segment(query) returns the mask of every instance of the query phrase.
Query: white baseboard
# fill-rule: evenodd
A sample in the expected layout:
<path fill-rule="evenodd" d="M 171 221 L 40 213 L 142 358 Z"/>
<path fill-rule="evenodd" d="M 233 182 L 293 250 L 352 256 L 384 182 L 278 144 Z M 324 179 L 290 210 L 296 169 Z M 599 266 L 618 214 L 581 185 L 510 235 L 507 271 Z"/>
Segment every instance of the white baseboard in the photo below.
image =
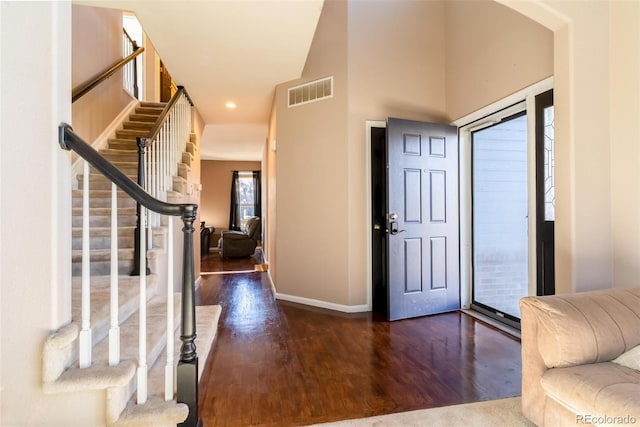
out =
<path fill-rule="evenodd" d="M 358 313 L 371 311 L 371 307 L 367 304 L 350 306 L 313 299 L 284 294 L 275 292 L 276 299 L 312 306 L 347 313 Z"/>
<path fill-rule="evenodd" d="M 274 299 L 277 299 L 277 292 L 275 287 L 274 282 L 272 278 L 271 273 L 268 269 L 267 272 L 267 276 L 269 280 L 271 287 L 272 295 Z"/>
<path fill-rule="evenodd" d="M 200 287 L 202 279 L 202 276 L 198 276 L 194 283 L 194 287 L 196 291 L 199 287 Z"/>
<path fill-rule="evenodd" d="M 121 111 L 105 129 L 90 145 L 97 151 L 103 148 L 106 148 L 109 138 L 112 138 L 116 131 L 124 120 L 128 117 L 138 104 L 138 100 L 134 99 Z M 83 159 L 79 157 L 72 164 L 71 172 L 73 177 L 82 174 L 83 170 Z M 77 189 L 77 180 L 73 180 L 74 189 Z"/>

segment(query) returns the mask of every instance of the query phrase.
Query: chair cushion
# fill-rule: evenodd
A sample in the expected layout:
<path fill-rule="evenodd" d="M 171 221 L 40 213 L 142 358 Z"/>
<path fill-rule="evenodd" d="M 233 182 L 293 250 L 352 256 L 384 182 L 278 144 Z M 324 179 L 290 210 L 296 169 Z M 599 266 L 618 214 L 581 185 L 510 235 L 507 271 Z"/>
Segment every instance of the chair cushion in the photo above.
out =
<path fill-rule="evenodd" d="M 577 415 L 603 417 L 634 417 L 640 421 L 640 372 L 619 365 L 611 362 L 606 362 L 563 368 L 556 368 L 546 371 L 540 382 L 548 397 L 554 400 Z M 614 422 L 597 422 L 598 425 L 617 424 Z"/>

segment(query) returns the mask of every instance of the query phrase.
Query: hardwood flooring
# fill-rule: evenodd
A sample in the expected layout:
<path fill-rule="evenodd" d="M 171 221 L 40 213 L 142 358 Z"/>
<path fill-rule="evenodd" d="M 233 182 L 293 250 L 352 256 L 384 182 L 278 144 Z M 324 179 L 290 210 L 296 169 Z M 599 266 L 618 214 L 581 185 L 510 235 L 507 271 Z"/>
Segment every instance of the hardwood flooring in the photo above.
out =
<path fill-rule="evenodd" d="M 370 314 L 348 315 L 274 300 L 266 273 L 255 272 L 204 276 L 197 297 L 197 304 L 222 304 L 222 309 L 217 340 L 207 361 L 200 361 L 204 370 L 200 385 L 200 414 L 205 426 L 297 426 L 515 396 L 520 394 L 521 364 L 519 341 L 465 314 L 457 312 L 393 322 L 380 321 Z"/>
<path fill-rule="evenodd" d="M 258 248 L 252 256 L 243 258 L 222 259 L 219 255 L 217 251 L 212 251 L 207 254 L 201 256 L 201 271 L 204 273 L 210 273 L 246 271 L 253 271 L 256 265 L 262 264 L 263 260 L 261 249 Z"/>

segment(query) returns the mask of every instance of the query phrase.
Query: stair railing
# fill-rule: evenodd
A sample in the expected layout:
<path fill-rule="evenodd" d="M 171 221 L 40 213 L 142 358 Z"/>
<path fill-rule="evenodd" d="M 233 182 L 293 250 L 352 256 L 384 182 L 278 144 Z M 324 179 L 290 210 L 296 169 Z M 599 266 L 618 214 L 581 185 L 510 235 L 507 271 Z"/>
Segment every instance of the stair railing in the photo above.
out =
<path fill-rule="evenodd" d="M 146 137 L 137 137 L 138 155 L 138 184 L 154 197 L 165 202 L 168 200 L 168 191 L 174 191 L 173 179 L 178 175 L 178 164 L 181 163 L 192 128 L 192 111 L 193 103 L 184 87 L 179 86 L 177 91 L 164 108 Z M 142 270 L 138 270 L 141 254 L 146 254 L 146 249 L 152 243 L 150 239 L 146 242 L 148 246 L 142 251 L 138 243 L 142 241 L 141 216 L 139 204 L 136 211 L 137 217 L 135 233 L 134 269 L 130 275 L 136 276 Z M 147 228 L 145 235 L 150 236 L 151 228 L 160 226 L 160 214 L 150 211 L 145 223 Z M 151 271 L 147 269 L 147 275 Z"/>
<path fill-rule="evenodd" d="M 59 144 L 64 149 L 73 151 L 85 160 L 83 188 L 83 242 L 82 313 L 81 330 L 79 340 L 79 364 L 82 369 L 91 366 L 91 340 L 89 267 L 89 164 L 112 183 L 111 213 L 112 217 L 111 326 L 109 333 L 109 365 L 117 365 L 120 361 L 118 321 L 117 246 L 117 187 L 134 199 L 141 207 L 141 224 L 145 224 L 148 211 L 171 217 L 179 216 L 183 223 L 183 242 L 181 326 L 180 337 L 181 342 L 180 357 L 176 368 L 173 361 L 173 296 L 172 269 L 173 261 L 170 257 L 167 291 L 167 364 L 165 368 L 165 400 L 173 400 L 175 388 L 177 402 L 188 404 L 189 413 L 187 418 L 180 426 L 199 426 L 198 405 L 198 361 L 195 344 L 196 333 L 195 312 L 195 290 L 193 226 L 197 213 L 197 204 L 173 204 L 156 198 L 114 166 L 74 132 L 69 124 L 59 125 Z M 140 274 L 139 347 L 137 379 L 137 404 L 143 404 L 147 401 L 146 306 L 146 274 Z M 144 253 L 146 244 L 146 228 L 141 226 L 140 253 Z M 172 256 L 172 222 L 169 218 L 169 256 Z M 140 260 L 140 271 L 145 271 L 146 260 L 144 256 Z M 177 380 L 174 385 L 174 371 L 177 371 Z"/>
<path fill-rule="evenodd" d="M 138 63 L 137 58 L 128 62 L 124 65 L 123 76 L 123 86 L 125 90 L 129 91 L 136 99 L 140 99 L 139 95 L 138 78 Z M 134 40 L 123 27 L 123 53 L 125 57 L 127 57 L 140 49 L 135 40 Z"/>
<path fill-rule="evenodd" d="M 115 62 L 112 66 L 108 68 L 104 71 L 76 87 L 72 91 L 72 102 L 76 102 L 80 98 L 104 81 L 111 77 L 112 75 L 132 61 L 135 63 L 135 58 L 144 52 L 144 47 L 137 47 L 132 53 L 120 60 Z"/>

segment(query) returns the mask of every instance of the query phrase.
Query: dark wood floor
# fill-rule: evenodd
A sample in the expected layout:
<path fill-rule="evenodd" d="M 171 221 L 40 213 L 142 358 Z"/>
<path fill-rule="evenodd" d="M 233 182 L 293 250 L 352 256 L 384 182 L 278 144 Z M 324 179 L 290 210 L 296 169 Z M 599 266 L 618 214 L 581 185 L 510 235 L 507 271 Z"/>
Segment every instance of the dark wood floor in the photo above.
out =
<path fill-rule="evenodd" d="M 457 312 L 390 323 L 374 319 L 370 314 L 349 315 L 273 300 L 266 272 L 204 276 L 197 297 L 198 304 L 222 304 L 222 313 L 214 349 L 206 362 L 201 361 L 203 375 L 200 385 L 201 416 L 206 426 L 297 426 L 515 396 L 520 394 L 521 366 L 519 341 L 464 314 Z"/>
<path fill-rule="evenodd" d="M 222 259 L 217 252 L 212 250 L 207 254 L 201 256 L 201 272 L 205 273 L 220 272 L 254 271 L 256 265 L 262 264 L 263 261 L 261 249 L 257 249 L 253 256 L 241 258 Z"/>

